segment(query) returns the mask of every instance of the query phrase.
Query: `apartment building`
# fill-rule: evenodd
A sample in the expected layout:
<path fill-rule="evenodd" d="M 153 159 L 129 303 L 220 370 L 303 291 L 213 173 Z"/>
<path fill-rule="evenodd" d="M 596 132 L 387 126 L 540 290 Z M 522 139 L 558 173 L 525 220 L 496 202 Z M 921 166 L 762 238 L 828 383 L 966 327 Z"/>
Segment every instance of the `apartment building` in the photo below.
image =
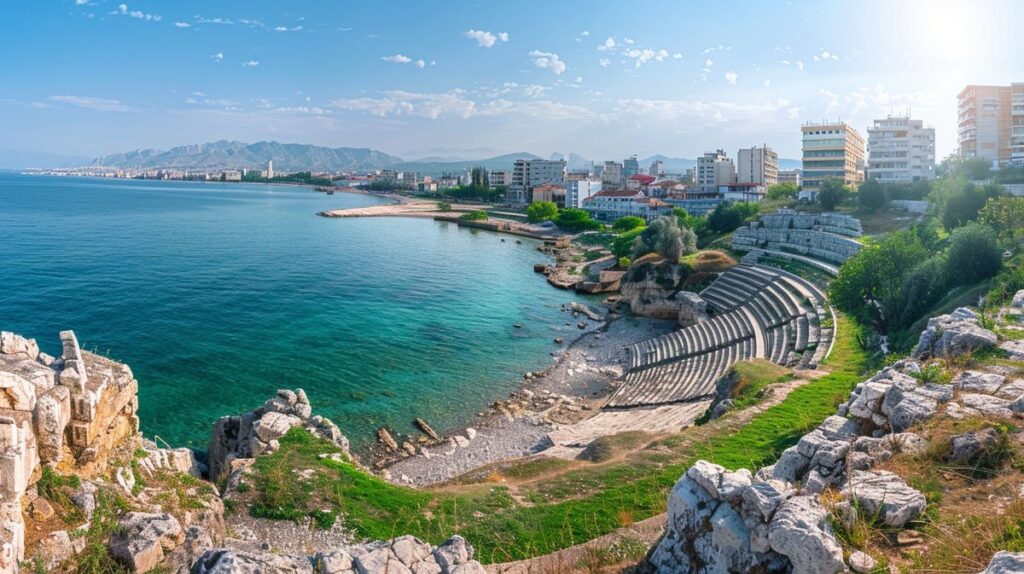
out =
<path fill-rule="evenodd" d="M 833 178 L 842 180 L 844 184 L 856 187 L 863 181 L 865 160 L 865 141 L 858 131 L 844 122 L 826 122 L 824 123 L 809 123 L 802 126 L 802 166 L 803 190 L 807 197 L 814 198 L 824 179 Z"/>
<path fill-rule="evenodd" d="M 672 205 L 659 199 L 646 196 L 644 192 L 639 190 L 604 190 L 583 201 L 583 208 L 595 219 L 600 221 L 611 222 L 626 216 L 637 216 L 649 221 L 672 212 Z"/>
<path fill-rule="evenodd" d="M 506 170 L 490 170 L 488 173 L 488 183 L 490 188 L 493 189 L 499 187 L 507 187 L 511 181 L 511 173 Z"/>
<path fill-rule="evenodd" d="M 696 194 L 691 194 L 692 198 L 707 197 L 717 197 L 721 186 L 736 183 L 736 170 L 732 159 L 728 158 L 724 150 L 720 149 L 714 152 L 707 152 L 697 159 L 696 174 Z"/>
<path fill-rule="evenodd" d="M 777 183 L 791 183 L 799 187 L 802 182 L 802 171 L 798 169 L 792 170 L 780 170 L 778 173 L 778 179 Z"/>
<path fill-rule="evenodd" d="M 638 159 L 636 155 L 634 155 L 623 161 L 623 165 L 622 174 L 624 179 L 628 179 L 630 177 L 641 173 Z"/>
<path fill-rule="evenodd" d="M 623 185 L 625 179 L 624 176 L 623 164 L 613 161 L 605 161 L 601 177 L 603 183 L 610 186 L 619 186 Z"/>
<path fill-rule="evenodd" d="M 565 207 L 570 208 L 582 208 L 584 200 L 597 194 L 602 190 L 602 181 L 593 179 L 570 179 L 565 182 Z"/>
<path fill-rule="evenodd" d="M 877 119 L 868 130 L 868 142 L 867 177 L 887 183 L 903 183 L 935 179 L 935 130 L 931 127 L 924 127 L 923 122 L 906 117 L 891 115 L 884 119 Z"/>
<path fill-rule="evenodd" d="M 561 185 L 565 178 L 566 164 L 565 160 L 521 159 L 515 162 L 507 191 L 507 200 L 514 205 L 524 205 L 532 199 L 532 192 L 535 187 L 547 184 Z"/>
<path fill-rule="evenodd" d="M 648 175 L 655 176 L 661 176 L 665 173 L 664 164 L 663 160 L 653 160 L 648 170 Z"/>
<path fill-rule="evenodd" d="M 764 187 L 768 187 L 778 182 L 778 154 L 766 145 L 738 150 L 737 158 L 737 169 L 736 182 L 741 183 L 749 183 Z"/>
<path fill-rule="evenodd" d="M 1024 83 L 1014 83 L 1009 86 L 968 85 L 958 96 L 958 138 L 960 155 L 965 158 L 982 158 L 997 166 L 1011 164 L 1024 166 Z"/>

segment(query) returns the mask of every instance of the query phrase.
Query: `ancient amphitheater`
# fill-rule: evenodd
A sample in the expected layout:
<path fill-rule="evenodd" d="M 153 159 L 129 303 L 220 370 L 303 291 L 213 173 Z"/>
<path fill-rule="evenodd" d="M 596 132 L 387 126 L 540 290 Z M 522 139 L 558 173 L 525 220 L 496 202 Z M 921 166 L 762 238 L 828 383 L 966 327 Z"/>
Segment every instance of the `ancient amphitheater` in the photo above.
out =
<path fill-rule="evenodd" d="M 608 400 L 604 408 L 615 409 L 705 400 L 715 392 L 716 383 L 735 362 L 750 359 L 762 359 L 797 368 L 815 368 L 828 354 L 831 348 L 835 319 L 823 292 L 809 281 L 783 270 L 745 261 L 723 273 L 699 295 L 706 301 L 709 319 L 629 347 L 629 366 L 624 382 Z M 787 210 L 781 210 L 736 231 L 733 242 L 733 249 L 754 252 L 755 257 L 765 254 L 820 262 L 826 270 L 856 253 L 861 244 L 854 239 L 862 233 L 859 221 L 849 216 L 833 214 L 809 215 Z"/>

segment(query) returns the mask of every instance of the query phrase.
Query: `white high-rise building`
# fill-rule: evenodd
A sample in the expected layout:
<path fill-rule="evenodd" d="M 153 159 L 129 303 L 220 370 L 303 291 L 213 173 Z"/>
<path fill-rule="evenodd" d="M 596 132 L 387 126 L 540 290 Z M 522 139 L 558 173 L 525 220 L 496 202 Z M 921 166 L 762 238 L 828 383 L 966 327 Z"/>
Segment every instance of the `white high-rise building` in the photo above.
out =
<path fill-rule="evenodd" d="M 935 133 L 934 128 L 924 126 L 922 121 L 898 116 L 888 116 L 887 118 L 875 120 L 873 126 L 868 128 L 868 144 L 867 177 L 876 179 L 882 182 L 900 183 L 935 179 Z"/>
<path fill-rule="evenodd" d="M 602 182 L 594 179 L 570 179 L 565 182 L 565 208 L 583 208 L 583 200 L 598 194 L 602 189 Z"/>
<path fill-rule="evenodd" d="M 664 162 L 661 160 L 654 160 L 651 164 L 648 171 L 648 175 L 655 176 L 660 176 L 664 174 Z"/>
<path fill-rule="evenodd" d="M 623 164 L 615 161 L 605 161 L 602 176 L 602 182 L 607 185 L 612 186 L 619 186 L 623 185 L 624 181 Z"/>
<path fill-rule="evenodd" d="M 698 196 L 713 197 L 718 197 L 720 186 L 736 183 L 736 170 L 732 159 L 728 158 L 724 150 L 720 149 L 714 152 L 707 152 L 697 159 L 696 179 L 697 191 Z"/>
<path fill-rule="evenodd" d="M 526 160 L 521 159 L 515 161 L 510 182 L 507 189 L 507 198 L 510 203 L 516 205 L 525 205 L 532 197 L 533 188 L 545 184 L 554 184 L 559 185 L 564 182 L 566 165 L 565 160 L 544 160 L 540 159 Z"/>
<path fill-rule="evenodd" d="M 740 183 L 752 183 L 766 188 L 778 183 L 778 154 L 773 150 L 765 145 L 764 146 L 739 149 L 737 159 L 737 170 L 736 181 Z"/>
<path fill-rule="evenodd" d="M 274 175 L 273 165 L 273 161 L 272 160 L 268 160 L 267 171 L 267 179 L 273 179 Z"/>

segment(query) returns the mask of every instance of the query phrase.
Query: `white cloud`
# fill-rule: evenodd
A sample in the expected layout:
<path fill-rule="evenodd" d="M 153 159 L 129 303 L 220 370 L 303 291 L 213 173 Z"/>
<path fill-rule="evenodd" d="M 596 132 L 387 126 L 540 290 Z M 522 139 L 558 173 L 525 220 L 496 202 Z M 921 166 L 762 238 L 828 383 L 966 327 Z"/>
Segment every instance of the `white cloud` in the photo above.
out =
<path fill-rule="evenodd" d="M 420 59 L 416 60 L 415 65 L 416 66 L 421 69 L 425 67 L 426 63 L 423 59 Z"/>
<path fill-rule="evenodd" d="M 645 49 L 630 49 L 625 52 L 626 56 L 634 60 L 634 64 L 637 69 L 646 63 L 652 60 L 660 62 L 664 61 L 670 54 L 664 49 L 659 50 Z"/>
<path fill-rule="evenodd" d="M 75 5 L 79 6 L 83 5 L 87 5 L 89 0 L 75 0 Z"/>
<path fill-rule="evenodd" d="M 124 15 L 132 18 L 145 20 L 148 21 L 158 21 L 162 20 L 162 16 L 146 13 L 136 10 L 130 10 L 127 5 L 122 3 L 118 5 L 114 11 L 110 12 L 111 15 Z"/>
<path fill-rule="evenodd" d="M 574 81 L 574 83 L 579 84 L 581 84 L 584 80 L 585 79 L 581 76 L 577 76 Z"/>
<path fill-rule="evenodd" d="M 498 41 L 505 42 L 509 42 L 509 34 L 506 32 L 500 32 L 496 34 L 487 31 L 471 29 L 463 33 L 465 38 L 476 40 L 479 47 L 492 48 Z"/>
<path fill-rule="evenodd" d="M 608 37 L 603 43 L 599 45 L 597 49 L 600 51 L 614 51 L 617 45 L 614 37 Z"/>
<path fill-rule="evenodd" d="M 542 96 L 549 88 L 540 85 L 533 84 L 523 87 L 523 93 L 529 97 L 536 98 Z"/>
<path fill-rule="evenodd" d="M 253 60 L 249 60 L 251 61 L 247 61 L 242 64 L 243 67 L 255 67 L 259 66 L 260 62 Z"/>
<path fill-rule="evenodd" d="M 224 18 L 218 17 L 210 19 L 211 18 L 204 18 L 197 15 L 195 16 L 197 23 L 210 24 L 229 25 L 233 25 L 234 23 L 232 20 Z"/>
<path fill-rule="evenodd" d="M 627 45 L 632 45 L 635 43 L 632 39 L 628 37 L 624 37 L 623 42 Z"/>
<path fill-rule="evenodd" d="M 798 61 L 796 62 L 796 66 L 799 70 L 803 70 L 804 68 L 804 62 L 802 61 Z"/>
<path fill-rule="evenodd" d="M 213 54 L 209 57 L 214 60 L 218 62 L 223 61 L 224 57 L 224 55 L 221 51 L 217 53 Z"/>
<path fill-rule="evenodd" d="M 710 59 L 706 59 L 705 62 L 705 68 L 709 68 L 713 66 L 714 65 L 714 61 Z"/>
<path fill-rule="evenodd" d="M 729 71 L 724 74 L 725 80 L 732 85 L 736 84 L 738 78 L 738 74 L 733 71 Z"/>
<path fill-rule="evenodd" d="M 750 121 L 763 122 L 768 121 L 778 114 L 784 114 L 787 118 L 800 111 L 787 100 L 781 99 L 775 101 L 744 103 L 729 101 L 672 100 L 661 100 L 636 98 L 627 100 L 619 100 L 617 110 L 621 113 L 640 116 L 660 121 L 667 120 L 688 119 L 718 122 L 741 121 Z"/>
<path fill-rule="evenodd" d="M 299 25 L 291 28 L 289 28 L 286 26 L 276 26 L 273 30 L 277 32 L 299 31 L 303 29 L 303 26 Z"/>
<path fill-rule="evenodd" d="M 533 50 L 528 54 L 533 60 L 534 66 L 541 68 L 550 70 L 557 75 L 560 75 L 566 71 L 567 67 L 565 63 L 560 58 L 556 53 Z"/>
<path fill-rule="evenodd" d="M 590 36 L 590 32 L 587 30 L 586 30 L 582 32 L 581 31 L 580 36 L 585 37 L 586 37 Z"/>
<path fill-rule="evenodd" d="M 680 52 L 676 52 L 672 54 L 672 58 L 676 60 L 680 60 L 683 58 L 683 54 Z"/>
<path fill-rule="evenodd" d="M 466 119 L 473 117 L 508 115 L 519 117 L 527 116 L 551 120 L 576 119 L 597 116 L 590 110 L 582 106 L 563 104 L 546 100 L 531 100 L 527 102 L 514 102 L 502 99 L 497 99 L 486 101 L 477 101 L 470 99 L 460 90 L 438 93 L 419 93 L 403 91 L 386 91 L 379 97 L 370 97 L 336 100 L 331 104 L 338 109 L 361 112 L 382 117 L 397 117 L 404 116 L 437 119 L 451 117 Z"/>
<path fill-rule="evenodd" d="M 603 58 L 598 60 L 599 65 L 604 68 L 606 68 L 611 64 L 611 60 Z"/>
<path fill-rule="evenodd" d="M 387 56 L 380 58 L 384 61 L 395 63 L 399 63 L 403 64 L 412 62 L 411 58 L 402 54 L 398 54 L 391 56 Z"/>
<path fill-rule="evenodd" d="M 189 28 L 192 26 L 191 25 L 185 22 L 176 22 L 175 21 L 174 26 L 178 28 Z"/>
<path fill-rule="evenodd" d="M 770 87 L 772 82 L 771 81 L 770 79 L 765 79 L 763 83 L 764 87 L 768 88 L 769 87 Z"/>
<path fill-rule="evenodd" d="M 814 55 L 812 59 L 816 62 L 821 61 L 835 60 L 839 60 L 839 57 L 835 54 L 832 53 L 827 50 L 822 49 L 819 53 Z"/>
<path fill-rule="evenodd" d="M 193 96 L 204 97 L 207 95 L 201 91 L 193 91 L 192 94 Z"/>
<path fill-rule="evenodd" d="M 121 112 L 130 110 L 130 108 L 119 101 L 114 99 L 67 95 L 49 96 L 48 101 L 63 104 L 89 109 L 100 111 L 116 111 Z"/>

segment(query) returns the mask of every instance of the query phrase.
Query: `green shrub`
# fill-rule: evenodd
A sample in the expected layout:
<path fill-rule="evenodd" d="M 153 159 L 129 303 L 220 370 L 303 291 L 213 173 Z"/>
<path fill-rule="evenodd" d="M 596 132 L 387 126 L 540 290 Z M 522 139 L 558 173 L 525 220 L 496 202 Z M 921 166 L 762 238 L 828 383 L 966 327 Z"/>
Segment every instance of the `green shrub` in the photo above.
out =
<path fill-rule="evenodd" d="M 555 203 L 548 201 L 538 201 L 532 203 L 528 206 L 526 211 L 528 220 L 533 223 L 538 223 L 554 219 L 558 214 L 558 209 Z"/>
<path fill-rule="evenodd" d="M 438 209 L 442 212 L 448 212 L 452 211 L 452 206 L 450 202 L 445 200 L 437 202 Z"/>
<path fill-rule="evenodd" d="M 859 186 L 857 196 L 858 205 L 863 208 L 871 211 L 875 211 L 885 206 L 889 200 L 887 188 L 875 178 L 868 179 Z"/>
<path fill-rule="evenodd" d="M 677 218 L 670 216 L 661 216 L 644 229 L 637 238 L 633 240 L 630 254 L 634 259 L 652 252 L 658 253 L 668 261 L 675 263 L 684 255 L 696 251 L 696 235 L 689 228 L 680 228 Z"/>
<path fill-rule="evenodd" d="M 488 220 L 488 216 L 487 212 L 480 210 L 475 210 L 466 213 L 460 216 L 458 220 L 467 221 L 484 221 Z"/>
<path fill-rule="evenodd" d="M 641 235 L 645 228 L 637 228 L 619 235 L 613 240 L 611 250 L 613 254 L 620 258 L 629 256 L 632 252 L 635 239 Z"/>
<path fill-rule="evenodd" d="M 642 218 L 635 216 L 626 216 L 618 219 L 613 223 L 612 227 L 613 231 L 620 232 L 627 232 L 639 228 L 646 227 L 646 221 Z"/>
<path fill-rule="evenodd" d="M 1002 266 L 1002 251 L 998 245 L 995 232 L 990 228 L 976 223 L 972 223 L 954 230 L 949 239 L 949 245 L 946 256 L 946 275 L 958 285 L 970 284 L 996 275 Z"/>
<path fill-rule="evenodd" d="M 568 208 L 559 211 L 554 221 L 559 227 L 567 231 L 574 232 L 603 229 L 605 227 L 602 223 L 593 220 L 587 212 L 581 209 L 573 208 Z"/>
<path fill-rule="evenodd" d="M 827 178 L 822 183 L 817 196 L 817 201 L 825 211 L 832 211 L 844 201 L 850 195 L 850 191 L 841 179 L 833 178 Z"/>
<path fill-rule="evenodd" d="M 632 261 L 629 257 L 624 256 L 617 259 L 617 266 L 620 268 L 625 269 L 630 266 Z"/>

